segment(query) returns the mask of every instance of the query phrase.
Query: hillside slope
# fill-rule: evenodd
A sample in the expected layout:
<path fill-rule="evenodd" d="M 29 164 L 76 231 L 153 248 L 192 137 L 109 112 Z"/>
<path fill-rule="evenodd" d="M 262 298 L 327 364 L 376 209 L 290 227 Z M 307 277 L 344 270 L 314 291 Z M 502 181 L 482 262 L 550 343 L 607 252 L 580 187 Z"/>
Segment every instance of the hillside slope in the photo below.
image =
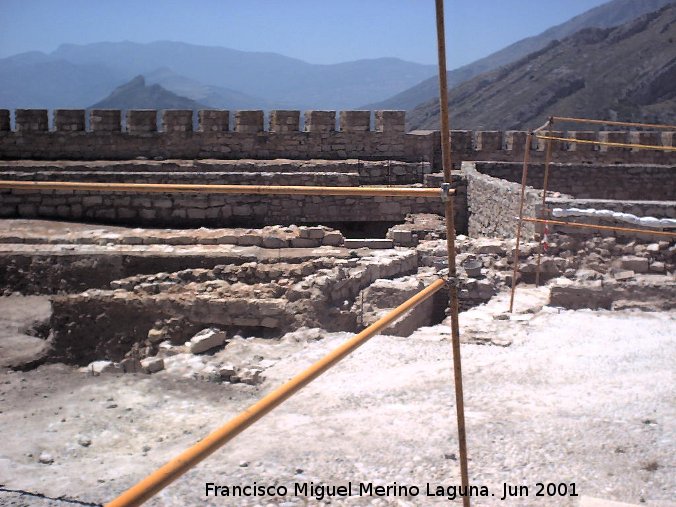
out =
<path fill-rule="evenodd" d="M 452 128 L 511 129 L 534 128 L 545 122 L 547 115 L 588 117 L 669 123 L 676 122 L 676 3 L 658 11 L 616 28 L 606 29 L 585 29 L 560 42 L 554 41 L 546 48 L 503 68 L 477 77 L 453 89 L 449 97 Z M 439 101 L 434 99 L 414 109 L 409 116 L 410 128 L 439 128 Z"/>
<path fill-rule="evenodd" d="M 516 61 L 534 52 L 544 48 L 553 41 L 565 38 L 585 28 L 608 28 L 618 26 L 635 19 L 647 13 L 654 12 L 671 3 L 676 3 L 676 0 L 613 0 L 579 15 L 536 36 L 523 39 L 486 57 L 448 72 L 448 85 L 452 88 L 476 76 Z M 411 110 L 422 103 L 438 96 L 438 77 L 434 76 L 408 89 L 385 100 L 364 106 L 365 109 L 398 109 Z"/>

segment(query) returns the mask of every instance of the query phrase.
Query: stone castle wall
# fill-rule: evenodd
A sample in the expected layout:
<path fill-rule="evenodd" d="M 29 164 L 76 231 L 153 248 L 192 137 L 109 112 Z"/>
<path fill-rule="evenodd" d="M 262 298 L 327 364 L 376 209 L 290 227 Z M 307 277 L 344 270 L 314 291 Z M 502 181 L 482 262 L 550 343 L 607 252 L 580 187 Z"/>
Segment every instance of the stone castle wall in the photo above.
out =
<path fill-rule="evenodd" d="M 129 110 L 123 115 L 121 110 L 54 110 L 50 130 L 49 111 L 45 109 L 17 109 L 14 115 L 15 128 L 11 131 L 10 110 L 0 110 L 0 159 L 71 160 L 117 160 L 141 157 L 152 158 L 200 159 L 207 158 L 230 159 L 249 158 L 332 159 L 395 160 L 415 162 L 425 161 L 440 169 L 440 133 L 436 131 L 405 131 L 405 111 L 375 111 L 371 129 L 371 111 L 305 111 L 304 130 L 300 131 L 300 110 L 276 110 L 270 112 L 268 126 L 265 125 L 263 111 L 241 111 L 203 110 L 198 112 L 196 130 L 192 110 Z M 466 160 L 522 161 L 527 133 L 520 131 L 475 131 L 458 130 L 450 132 L 455 166 Z M 554 161 L 565 163 L 592 161 L 600 163 L 644 163 L 667 164 L 673 161 L 673 152 L 654 150 L 639 150 L 555 142 Z M 675 132 L 603 132 L 569 131 L 556 133 L 572 138 L 636 143 L 670 147 L 676 145 Z M 543 161 L 545 145 L 542 140 L 532 139 L 532 158 L 534 162 Z M 234 129 L 230 131 L 231 115 Z"/>
<path fill-rule="evenodd" d="M 676 209 L 673 188 L 674 180 L 665 179 L 664 183 L 667 187 L 666 197 L 654 197 L 659 192 L 649 193 L 642 192 L 640 185 L 644 185 L 653 177 L 659 178 L 663 170 L 674 171 L 671 167 L 648 167 L 644 175 L 636 168 L 621 166 L 593 166 L 552 167 L 552 174 L 561 173 L 556 190 L 562 194 L 557 197 L 547 197 L 546 208 L 567 208 L 609 210 L 632 214 L 639 217 L 676 218 Z M 478 162 L 465 162 L 461 170 L 467 181 L 468 231 L 470 236 L 515 237 L 521 190 L 521 169 L 519 165 L 517 182 L 517 164 Z M 541 175 L 529 180 L 524 197 L 524 217 L 543 217 L 541 188 L 542 180 Z M 554 230 L 578 237 L 588 238 L 600 234 L 606 236 L 628 236 L 643 241 L 656 241 L 659 237 L 652 235 L 571 227 L 555 226 Z M 637 227 L 624 221 L 585 217 L 560 220 L 619 227 Z M 522 228 L 523 239 L 533 239 L 542 226 L 524 221 Z M 573 195 L 566 194 L 561 190 L 569 190 Z M 579 175 L 577 168 L 584 173 Z M 579 181 L 586 179 L 592 182 Z"/>
<path fill-rule="evenodd" d="M 380 197 L 227 195 L 61 191 L 0 190 L 0 218 L 40 218 L 74 220 L 90 220 L 105 223 L 184 227 L 214 226 L 218 227 L 241 226 L 250 227 L 277 224 L 303 224 L 357 222 L 403 222 L 408 213 L 444 213 L 441 199 Z M 429 167 L 418 163 L 398 163 L 358 161 L 305 161 L 275 160 L 269 161 L 239 160 L 235 161 L 141 161 L 99 162 L 49 162 L 11 161 L 0 164 L 0 179 L 31 181 L 69 181 L 92 182 L 234 184 L 275 185 L 358 186 L 365 184 L 381 185 L 422 183 L 428 186 L 438 186 L 437 175 L 427 174 Z M 457 193 L 455 199 L 458 229 L 465 233 L 467 220 L 466 187 L 463 178 L 456 178 L 454 184 Z"/>
<path fill-rule="evenodd" d="M 550 164 L 548 190 L 571 195 L 578 199 L 648 200 L 672 200 L 676 198 L 676 154 L 671 165 L 650 165 L 646 164 L 636 165 L 625 164 L 613 165 L 565 164 Z M 475 167 L 480 173 L 520 184 L 522 179 L 522 163 L 488 162 L 476 162 Z M 527 185 L 542 190 L 544 177 L 544 164 L 529 164 Z"/>

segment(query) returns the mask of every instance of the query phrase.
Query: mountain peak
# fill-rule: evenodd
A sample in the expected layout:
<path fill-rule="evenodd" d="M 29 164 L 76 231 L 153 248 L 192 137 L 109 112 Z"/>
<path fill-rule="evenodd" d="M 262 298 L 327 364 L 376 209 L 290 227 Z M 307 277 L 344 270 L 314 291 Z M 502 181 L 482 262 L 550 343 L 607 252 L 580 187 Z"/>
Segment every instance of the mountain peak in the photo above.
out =
<path fill-rule="evenodd" d="M 115 89 L 109 96 L 102 100 L 91 106 L 91 108 L 136 109 L 189 109 L 194 110 L 203 109 L 206 107 L 193 100 L 181 96 L 167 90 L 158 84 L 147 86 L 143 75 L 139 75 Z"/>

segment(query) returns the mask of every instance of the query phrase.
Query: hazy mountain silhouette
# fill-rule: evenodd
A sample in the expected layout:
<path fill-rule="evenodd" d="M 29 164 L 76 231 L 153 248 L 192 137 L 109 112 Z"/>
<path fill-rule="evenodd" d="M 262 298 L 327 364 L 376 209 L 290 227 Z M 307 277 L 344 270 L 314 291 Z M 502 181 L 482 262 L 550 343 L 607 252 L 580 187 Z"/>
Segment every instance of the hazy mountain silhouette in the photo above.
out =
<path fill-rule="evenodd" d="M 544 123 L 548 115 L 598 118 L 673 124 L 676 122 L 676 3 L 615 28 L 603 29 L 589 28 L 561 41 L 555 41 L 545 48 L 501 69 L 483 74 L 454 88 L 449 95 L 452 127 L 459 129 L 517 129 L 534 128 Z M 416 108 L 409 115 L 410 126 L 414 128 L 439 129 L 439 99 L 433 99 Z"/>

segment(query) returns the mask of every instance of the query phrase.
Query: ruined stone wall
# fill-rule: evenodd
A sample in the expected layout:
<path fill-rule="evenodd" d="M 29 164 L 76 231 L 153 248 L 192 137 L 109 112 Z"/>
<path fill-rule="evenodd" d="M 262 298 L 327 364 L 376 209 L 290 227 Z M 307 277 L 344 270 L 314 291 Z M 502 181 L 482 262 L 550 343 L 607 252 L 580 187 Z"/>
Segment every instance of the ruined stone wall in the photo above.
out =
<path fill-rule="evenodd" d="M 289 178 L 287 185 L 318 184 L 319 178 L 331 179 L 332 174 L 346 185 L 408 185 L 425 183 L 425 178 L 433 170 L 428 162 L 407 162 L 395 160 L 369 161 L 355 159 L 337 160 L 310 160 L 304 161 L 285 159 L 263 160 L 244 159 L 232 160 L 212 160 L 166 160 L 160 161 L 136 160 L 114 161 L 0 161 L 0 179 L 45 181 L 53 178 L 60 181 L 79 181 L 102 182 L 108 181 L 149 182 L 143 178 L 155 177 L 154 182 L 161 183 L 163 177 L 171 178 L 172 182 L 197 182 L 213 184 L 253 184 L 255 178 L 260 178 L 269 173 L 284 174 Z"/>
<path fill-rule="evenodd" d="M 48 191 L 0 190 L 0 218 L 41 218 L 75 220 L 95 220 L 102 223 L 129 224 L 148 226 L 219 226 L 244 226 L 248 227 L 277 224 L 303 224 L 357 222 L 402 222 L 408 213 L 443 213 L 443 207 L 440 200 L 421 198 L 323 196 L 270 196 L 248 195 L 160 194 Z M 276 178 L 270 177 L 267 184 L 281 184 Z"/>
<path fill-rule="evenodd" d="M 468 227 L 470 237 L 486 236 L 507 238 L 515 237 L 517 223 L 515 219 L 519 214 L 520 190 L 520 185 L 515 183 L 477 172 L 474 163 L 464 162 L 463 171 L 467 179 Z M 532 189 L 527 189 L 524 201 L 524 216 L 535 216 L 540 202 L 540 194 Z M 534 224 L 524 223 L 522 232 L 524 238 L 532 238 L 535 233 Z"/>
<path fill-rule="evenodd" d="M 670 165 L 629 165 L 550 164 L 548 190 L 572 195 L 580 199 L 649 200 L 667 200 L 674 199 L 676 195 L 676 154 Z M 520 184 L 522 177 L 522 164 L 498 162 L 477 162 L 475 166 L 480 173 L 503 179 Z M 530 164 L 528 170 L 527 185 L 539 189 L 543 186 L 544 164 Z"/>
<path fill-rule="evenodd" d="M 124 130 L 122 126 L 122 112 L 118 110 L 89 110 L 89 122 L 85 121 L 86 110 L 54 110 L 51 131 L 48 110 L 24 110 L 15 111 L 15 130 L 10 130 L 10 111 L 0 109 L 0 159 L 73 160 L 112 160 L 133 159 L 137 157 L 191 159 L 209 158 L 230 159 L 249 158 L 262 159 L 281 158 L 302 159 L 317 158 L 328 159 L 397 160 L 413 162 L 428 161 L 436 169 L 441 168 L 440 135 L 439 131 L 417 131 L 405 133 L 405 111 L 375 111 L 374 130 L 370 129 L 371 111 L 341 111 L 336 122 L 336 111 L 305 111 L 304 131 L 300 131 L 300 111 L 272 111 L 266 130 L 263 111 L 238 111 L 234 113 L 234 131 L 230 130 L 230 111 L 206 110 L 198 112 L 197 130 L 193 128 L 192 111 L 170 110 L 161 111 L 159 125 L 157 120 L 158 112 L 153 110 L 131 110 L 126 112 Z M 451 131 L 451 139 L 455 165 L 459 167 L 461 162 L 477 160 L 522 161 L 527 132 L 515 131 Z M 673 152 L 608 148 L 572 143 L 555 143 L 554 160 L 560 162 L 596 161 L 600 163 L 673 163 Z M 662 146 L 674 146 L 674 132 L 595 132 L 569 131 L 564 134 L 573 138 L 637 142 Z M 533 139 L 531 158 L 536 162 L 544 160 L 544 142 Z"/>
<path fill-rule="evenodd" d="M 506 176 L 514 176 L 516 165 L 475 162 L 464 162 L 462 171 L 467 179 L 468 229 L 470 236 L 489 236 L 507 238 L 515 238 L 521 188 L 519 176 L 519 183 L 502 178 Z M 620 199 L 581 199 L 565 194 L 559 197 L 547 197 L 546 209 L 565 208 L 608 210 L 632 214 L 639 217 L 676 218 L 676 208 L 674 200 L 631 200 L 627 197 Z M 560 232 L 580 238 L 590 238 L 598 235 L 635 238 L 642 242 L 659 240 L 656 235 L 607 231 L 602 232 L 596 229 L 558 226 L 550 226 L 551 231 Z M 524 217 L 542 217 L 542 191 L 527 185 L 524 202 Z M 555 220 L 571 221 L 606 226 L 640 228 L 625 221 L 594 217 L 575 217 Z M 523 239 L 533 239 L 542 226 L 524 221 L 522 232 Z M 631 185 L 622 185 L 621 178 L 618 186 L 625 195 L 632 195 Z M 579 189 L 574 182 L 568 181 L 569 190 Z M 598 167 L 600 173 L 616 167 Z M 585 167 L 586 171 L 594 171 L 595 167 Z M 602 186 L 597 193 L 606 191 Z M 611 182 L 606 182 L 604 186 L 612 186 Z M 614 195 L 614 191 L 611 187 L 609 192 Z"/>
<path fill-rule="evenodd" d="M 156 194 L 54 191 L 0 190 L 0 218 L 40 218 L 74 220 L 92 220 L 114 224 L 135 224 L 147 226 L 244 226 L 248 227 L 277 224 L 303 224 L 357 222 L 403 222 L 408 213 L 444 213 L 440 199 L 379 197 L 222 195 L 190 194 Z M 266 161 L 243 160 L 190 162 L 186 161 L 64 162 L 55 163 L 7 162 L 0 164 L 0 179 L 101 182 L 284 185 L 356 186 L 363 184 L 439 184 L 433 179 L 427 182 L 429 164 L 396 162 L 340 161 L 296 161 L 282 160 Z M 466 231 L 466 185 L 458 179 L 456 205 L 460 231 Z"/>

